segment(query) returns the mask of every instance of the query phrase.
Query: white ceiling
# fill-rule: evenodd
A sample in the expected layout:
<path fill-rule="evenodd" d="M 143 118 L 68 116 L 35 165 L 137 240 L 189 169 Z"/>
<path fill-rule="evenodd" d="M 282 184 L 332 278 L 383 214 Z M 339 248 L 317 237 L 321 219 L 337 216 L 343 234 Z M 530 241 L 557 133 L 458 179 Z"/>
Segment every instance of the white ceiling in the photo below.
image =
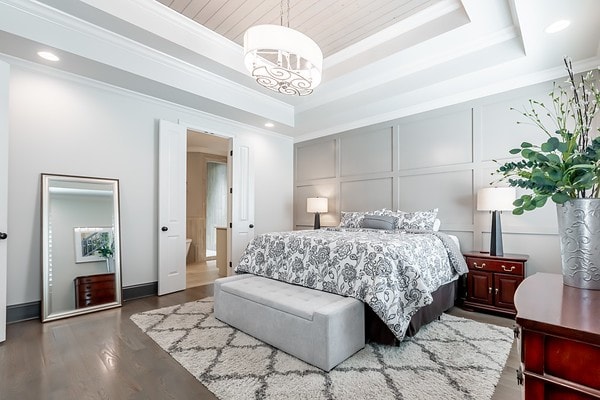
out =
<path fill-rule="evenodd" d="M 253 26 L 264 24 L 284 25 L 303 33 L 318 43 L 325 57 L 329 56 L 423 10 L 440 0 L 283 0 L 253 0 L 249 1 L 235 0 L 156 0 L 175 11 L 234 42 L 243 47 L 243 37 L 246 30 Z"/>
<path fill-rule="evenodd" d="M 165 5 L 155 0 L 82 0 L 78 1 L 48 0 L 35 1 L 0 0 L 0 53 L 16 62 L 15 58 L 51 65 L 35 56 L 41 48 L 54 50 L 62 59 L 53 67 L 193 108 L 242 123 L 293 137 L 299 141 L 385 121 L 565 76 L 561 57 L 570 55 L 578 72 L 600 66 L 600 1 L 595 0 L 290 0 L 290 26 L 314 38 L 325 52 L 323 83 L 309 96 L 291 97 L 272 92 L 257 85 L 243 68 L 240 36 L 245 28 L 256 23 L 279 23 L 280 4 L 275 0 L 164 0 Z M 544 33 L 545 26 L 561 18 L 571 19 L 571 27 L 552 35 Z M 263 128 L 266 121 L 274 122 L 274 128 Z"/>

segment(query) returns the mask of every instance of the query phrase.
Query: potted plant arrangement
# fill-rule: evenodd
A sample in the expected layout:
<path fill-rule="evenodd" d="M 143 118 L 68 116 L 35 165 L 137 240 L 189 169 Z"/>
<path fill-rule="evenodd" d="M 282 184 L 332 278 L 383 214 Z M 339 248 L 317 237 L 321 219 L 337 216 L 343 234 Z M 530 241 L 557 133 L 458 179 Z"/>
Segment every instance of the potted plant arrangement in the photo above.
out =
<path fill-rule="evenodd" d="M 578 79 L 574 76 L 571 59 L 565 57 L 564 62 L 568 73 L 567 88 L 555 84 L 550 96 L 551 104 L 530 100 L 528 109 L 519 112 L 526 120 L 541 129 L 546 136 L 546 141 L 538 145 L 524 142 L 517 148 L 510 150 L 510 154 L 522 156 L 521 160 L 505 162 L 496 172 L 511 186 L 529 190 L 514 202 L 513 214 L 519 215 L 545 205 L 548 199 L 556 202 L 561 249 L 563 280 L 566 285 L 583 288 L 600 290 L 600 141 L 597 116 L 599 110 L 600 94 L 592 70 Z M 553 127 L 547 127 L 543 121 L 552 120 Z"/>
<path fill-rule="evenodd" d="M 102 257 L 106 259 L 107 267 L 107 272 L 114 272 L 113 262 L 114 248 L 114 243 L 110 238 L 109 240 L 109 235 L 106 235 L 100 247 L 96 250 L 98 254 Z"/>

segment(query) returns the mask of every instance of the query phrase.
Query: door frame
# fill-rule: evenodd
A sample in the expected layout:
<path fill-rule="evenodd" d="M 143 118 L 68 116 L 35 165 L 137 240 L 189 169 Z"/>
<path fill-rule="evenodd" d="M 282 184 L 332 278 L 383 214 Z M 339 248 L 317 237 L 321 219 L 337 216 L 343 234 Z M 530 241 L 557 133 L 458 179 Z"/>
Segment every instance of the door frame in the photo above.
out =
<path fill-rule="evenodd" d="M 229 140 L 229 152 L 227 156 L 227 184 L 229 188 L 233 189 L 238 174 L 235 170 L 232 155 L 233 150 L 239 142 L 245 141 L 240 136 L 240 132 L 249 131 L 249 127 L 232 121 L 218 120 L 213 117 L 207 116 L 207 120 L 200 123 L 179 119 L 178 124 L 183 126 L 188 130 L 208 133 Z M 232 226 L 230 224 L 235 219 L 234 201 L 231 189 L 227 194 L 227 217 L 230 221 L 227 225 L 227 275 L 233 275 L 232 255 L 234 250 L 233 242 L 234 238 Z M 250 172 L 250 183 L 252 186 L 252 190 L 250 202 L 253 209 L 254 206 L 254 169 Z M 254 230 L 254 212 L 252 212 L 251 219 L 251 226 L 250 230 L 253 236 Z M 254 155 L 250 154 L 251 158 Z"/>
<path fill-rule="evenodd" d="M 186 128 L 186 132 L 191 131 L 212 135 L 229 140 L 229 151 L 227 155 L 227 181 L 228 188 L 233 188 L 233 179 L 232 150 L 234 147 L 235 134 L 229 133 L 234 129 L 232 128 L 225 130 L 222 127 L 201 125 L 183 120 L 178 120 L 178 123 Z M 227 226 L 227 275 L 232 275 L 231 264 L 232 232 L 230 224 L 232 220 L 233 198 L 231 190 L 228 190 L 227 207 L 228 208 L 227 217 L 228 221 Z"/>
<path fill-rule="evenodd" d="M 0 232 L 8 233 L 8 159 L 9 153 L 8 149 L 9 141 L 9 95 L 10 73 L 10 64 L 0 61 Z M 6 340 L 6 320 L 7 298 L 8 239 L 4 240 L 0 240 L 0 343 Z"/>

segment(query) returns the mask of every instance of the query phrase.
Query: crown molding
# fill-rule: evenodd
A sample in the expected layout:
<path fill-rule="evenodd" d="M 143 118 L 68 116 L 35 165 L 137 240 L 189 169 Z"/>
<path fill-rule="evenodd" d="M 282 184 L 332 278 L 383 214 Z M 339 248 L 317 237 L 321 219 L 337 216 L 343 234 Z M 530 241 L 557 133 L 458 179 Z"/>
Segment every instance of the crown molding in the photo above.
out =
<path fill-rule="evenodd" d="M 173 42 L 194 52 L 216 61 L 225 66 L 246 75 L 248 75 L 242 60 L 243 48 L 236 43 L 197 23 L 157 1 L 139 0 L 121 0 L 117 1 L 95 0 L 80 0 L 95 8 L 115 16 L 121 19 Z"/>
<path fill-rule="evenodd" d="M 354 120 L 347 123 L 330 126 L 324 129 L 301 135 L 295 137 L 294 142 L 298 143 L 331 135 L 346 131 L 389 121 L 466 102 L 493 95 L 565 77 L 566 73 L 563 67 L 553 67 L 545 70 L 535 71 L 519 76 L 513 76 L 470 89 L 460 91 L 444 90 L 438 91 L 442 93 L 454 93 L 451 95 L 434 98 L 425 102 L 417 102 L 413 105 L 400 108 L 392 112 L 384 113 Z M 441 83 L 456 88 L 466 87 L 466 82 L 475 80 L 475 76 L 485 75 L 492 76 L 497 67 L 483 71 L 479 71 Z M 575 74 L 595 69 L 600 65 L 600 55 L 572 63 Z M 514 62 L 515 64 L 524 61 L 520 59 Z M 394 102 L 392 98 L 386 101 Z"/>
<path fill-rule="evenodd" d="M 3 30 L 15 35 L 104 64 L 159 82 L 258 116 L 290 126 L 294 126 L 294 107 L 284 102 L 244 86 L 166 54 L 65 13 L 36 1 L 0 0 L 0 12 L 6 21 L 3 25 Z"/>
<path fill-rule="evenodd" d="M 263 129 L 234 120 L 229 119 L 176 103 L 151 96 L 104 82 L 29 61 L 7 55 L 0 54 L 0 61 L 4 61 L 10 65 L 31 72 L 62 80 L 127 97 L 137 101 L 141 101 L 169 109 L 183 114 L 177 123 L 188 126 L 190 129 L 219 134 L 225 137 L 234 137 L 236 132 L 246 132 L 293 141 L 292 137 L 268 130 Z"/>

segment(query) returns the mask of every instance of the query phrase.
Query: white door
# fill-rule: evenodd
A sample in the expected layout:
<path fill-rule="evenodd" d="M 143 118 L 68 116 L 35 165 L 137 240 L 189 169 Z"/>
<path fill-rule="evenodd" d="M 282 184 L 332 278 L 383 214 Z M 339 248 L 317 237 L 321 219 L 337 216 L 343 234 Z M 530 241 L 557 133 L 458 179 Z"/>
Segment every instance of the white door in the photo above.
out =
<path fill-rule="evenodd" d="M 10 71 L 8 63 L 0 62 L 0 343 L 6 340 L 6 312 L 7 300 L 6 296 L 7 288 L 7 228 L 8 186 L 8 133 L 9 127 L 8 120 L 9 116 L 8 111 L 8 103 L 9 75 Z"/>
<path fill-rule="evenodd" d="M 186 285 L 186 265 L 185 250 L 186 226 L 186 127 L 168 121 L 160 120 L 159 125 L 159 171 L 158 236 L 158 294 L 161 295 L 185 289 Z"/>
<path fill-rule="evenodd" d="M 252 143 L 246 139 L 236 136 L 233 140 L 233 153 L 231 162 L 233 165 L 233 185 L 231 243 L 231 267 L 235 268 L 239 261 L 241 256 L 247 245 L 254 238 L 254 155 L 252 149 Z M 232 274 L 232 269 L 228 269 L 228 275 Z"/>

